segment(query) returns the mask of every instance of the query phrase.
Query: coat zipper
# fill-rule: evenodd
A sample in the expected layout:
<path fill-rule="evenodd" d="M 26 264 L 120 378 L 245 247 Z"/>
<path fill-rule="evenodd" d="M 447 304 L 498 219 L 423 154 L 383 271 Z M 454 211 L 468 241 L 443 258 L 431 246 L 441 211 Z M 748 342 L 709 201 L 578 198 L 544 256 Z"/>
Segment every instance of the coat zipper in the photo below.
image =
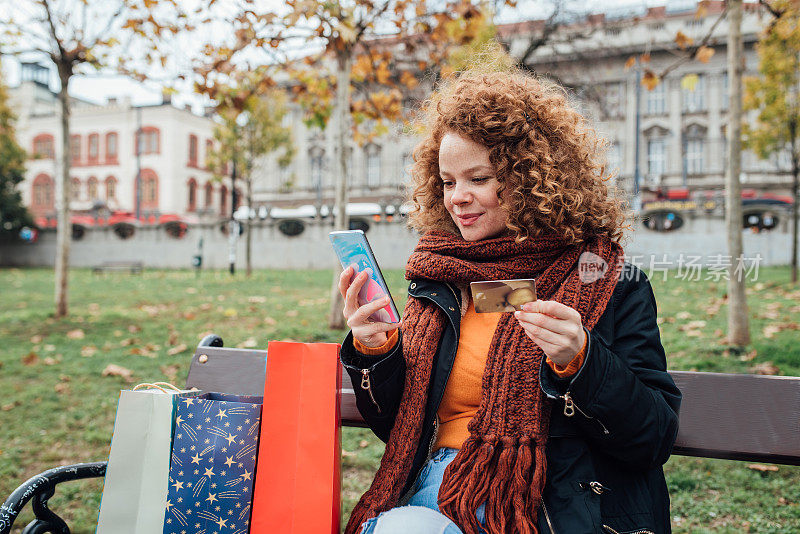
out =
<path fill-rule="evenodd" d="M 361 384 L 361 388 L 369 393 L 370 398 L 372 402 L 375 406 L 379 414 L 381 413 L 381 409 L 374 396 L 371 386 L 370 373 L 370 369 L 361 369 L 362 377 Z"/>
<path fill-rule="evenodd" d="M 610 435 L 609 431 L 601 421 L 595 417 L 589 416 L 574 403 L 569 391 L 568 390 L 565 394 L 558 397 L 563 399 L 565 403 L 563 412 L 566 417 L 573 417 L 576 410 L 584 416 L 585 418 L 595 420 L 601 427 L 605 435 Z"/>
<path fill-rule="evenodd" d="M 602 526 L 608 533 L 613 534 L 654 534 L 654 532 L 648 529 L 642 529 L 633 531 L 625 532 L 620 532 L 607 525 L 603 524 Z"/>
<path fill-rule="evenodd" d="M 547 523 L 551 534 L 556 534 L 554 528 L 552 524 L 551 519 L 543 499 L 541 501 L 544 514 Z"/>

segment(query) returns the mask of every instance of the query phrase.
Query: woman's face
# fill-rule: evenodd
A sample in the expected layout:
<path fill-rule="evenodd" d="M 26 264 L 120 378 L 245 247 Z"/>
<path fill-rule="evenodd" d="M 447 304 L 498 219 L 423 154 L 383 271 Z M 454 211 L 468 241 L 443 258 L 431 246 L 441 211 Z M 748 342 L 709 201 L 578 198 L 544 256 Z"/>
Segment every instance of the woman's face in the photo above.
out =
<path fill-rule="evenodd" d="M 497 193 L 499 185 L 493 165 L 491 164 L 487 147 L 453 132 L 448 132 L 442 138 L 439 151 L 439 168 L 443 186 L 443 203 L 465 241 L 477 241 L 497 236 L 507 229 L 507 208 L 501 205 Z"/>

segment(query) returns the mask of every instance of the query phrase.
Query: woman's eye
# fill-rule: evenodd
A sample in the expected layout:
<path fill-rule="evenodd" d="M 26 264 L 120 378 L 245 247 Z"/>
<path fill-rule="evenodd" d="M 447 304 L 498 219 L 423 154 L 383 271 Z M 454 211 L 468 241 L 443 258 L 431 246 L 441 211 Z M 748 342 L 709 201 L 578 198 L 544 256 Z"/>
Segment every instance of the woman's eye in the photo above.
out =
<path fill-rule="evenodd" d="M 453 187 L 454 183 L 455 182 L 449 181 L 443 181 L 442 184 L 445 189 Z"/>
<path fill-rule="evenodd" d="M 491 177 L 476 177 L 472 179 L 473 183 L 483 183 L 491 179 L 489 178 Z"/>

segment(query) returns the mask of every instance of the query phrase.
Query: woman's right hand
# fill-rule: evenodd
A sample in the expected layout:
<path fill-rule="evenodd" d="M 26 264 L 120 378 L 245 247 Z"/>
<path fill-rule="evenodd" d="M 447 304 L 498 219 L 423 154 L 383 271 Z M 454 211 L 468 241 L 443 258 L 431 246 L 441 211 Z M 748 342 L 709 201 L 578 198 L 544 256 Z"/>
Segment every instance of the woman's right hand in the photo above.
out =
<path fill-rule="evenodd" d="M 358 298 L 359 293 L 369 278 L 368 272 L 363 271 L 354 276 L 355 270 L 353 266 L 349 266 L 341 273 L 339 281 L 339 290 L 344 300 L 343 314 L 355 338 L 363 345 L 371 348 L 383 345 L 388 339 L 387 333 L 399 327 L 397 323 L 377 322 L 370 320 L 370 316 L 382 309 L 390 302 L 390 297 L 386 295 L 371 302 L 362 305 Z"/>

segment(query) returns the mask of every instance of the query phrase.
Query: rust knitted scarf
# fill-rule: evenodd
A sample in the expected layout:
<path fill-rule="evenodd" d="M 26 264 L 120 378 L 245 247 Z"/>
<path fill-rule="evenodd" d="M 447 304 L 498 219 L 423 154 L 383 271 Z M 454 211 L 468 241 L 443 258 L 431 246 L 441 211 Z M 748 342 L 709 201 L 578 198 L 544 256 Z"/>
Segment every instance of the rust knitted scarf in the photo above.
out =
<path fill-rule="evenodd" d="M 477 413 L 468 426 L 470 435 L 445 471 L 439 494 L 439 509 L 467 534 L 477 534 L 480 527 L 474 513 L 481 503 L 486 502 L 486 529 L 489 534 L 536 533 L 535 523 L 545 480 L 545 445 L 548 433 L 550 407 L 539 387 L 539 369 L 544 358 L 542 350 L 528 338 L 511 313 L 504 313 L 492 340 L 482 381 L 481 401 Z M 569 245 L 556 236 L 541 236 L 516 243 L 512 237 L 502 237 L 470 243 L 457 236 L 441 232 L 430 232 L 422 237 L 407 264 L 406 278 L 464 284 L 472 281 L 523 278 L 536 278 L 537 296 L 543 300 L 556 300 L 579 311 L 585 327 L 591 331 L 604 311 L 618 279 L 622 261 L 622 247 L 607 238 L 597 238 L 579 245 Z M 409 297 L 403 316 L 403 348 L 406 365 L 405 386 L 395 423 L 373 483 L 354 508 L 345 532 L 356 534 L 364 521 L 396 506 L 411 469 L 414 455 L 419 445 L 434 357 L 447 319 L 433 302 Z M 592 283 L 583 283 L 579 275 L 579 260 L 587 252 L 603 258 L 607 266 L 606 274 Z"/>

